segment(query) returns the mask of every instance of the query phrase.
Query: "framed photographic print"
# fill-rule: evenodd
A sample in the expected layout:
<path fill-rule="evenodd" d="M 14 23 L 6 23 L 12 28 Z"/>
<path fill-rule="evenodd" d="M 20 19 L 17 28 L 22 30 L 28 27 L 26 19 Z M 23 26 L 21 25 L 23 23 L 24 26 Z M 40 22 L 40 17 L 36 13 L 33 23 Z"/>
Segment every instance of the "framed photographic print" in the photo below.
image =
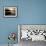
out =
<path fill-rule="evenodd" d="M 4 7 L 4 17 L 16 17 L 17 15 L 17 7 Z"/>

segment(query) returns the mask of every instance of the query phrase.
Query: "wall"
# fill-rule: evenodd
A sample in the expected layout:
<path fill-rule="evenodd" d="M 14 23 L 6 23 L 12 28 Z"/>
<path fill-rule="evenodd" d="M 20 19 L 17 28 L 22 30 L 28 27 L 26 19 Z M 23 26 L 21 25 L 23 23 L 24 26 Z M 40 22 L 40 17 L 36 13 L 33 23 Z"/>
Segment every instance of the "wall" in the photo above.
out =
<path fill-rule="evenodd" d="M 46 0 L 0 0 L 0 44 L 7 44 L 8 42 L 7 35 L 8 37 L 9 32 L 16 32 L 17 35 L 18 30 L 17 29 L 17 25 L 20 24 L 46 24 Z M 18 16 L 15 18 L 4 18 L 3 15 L 3 8 L 6 6 L 16 6 L 18 9 Z M 16 42 L 17 44 L 17 40 L 16 38 Z"/>
<path fill-rule="evenodd" d="M 13 18 L 5 18 L 3 14 L 3 11 L 4 7 L 11 6 L 16 6 L 18 9 L 17 5 L 18 6 L 17 2 L 18 4 L 18 0 L 0 0 L 0 44 L 7 44 L 9 42 L 8 38 L 8 34 L 11 32 L 16 32 L 16 36 L 18 34 L 17 31 L 18 33 L 17 28 L 17 21 L 18 19 L 17 18 L 19 17 Z M 17 39 L 19 38 L 17 38 L 15 42 L 18 43 Z"/>

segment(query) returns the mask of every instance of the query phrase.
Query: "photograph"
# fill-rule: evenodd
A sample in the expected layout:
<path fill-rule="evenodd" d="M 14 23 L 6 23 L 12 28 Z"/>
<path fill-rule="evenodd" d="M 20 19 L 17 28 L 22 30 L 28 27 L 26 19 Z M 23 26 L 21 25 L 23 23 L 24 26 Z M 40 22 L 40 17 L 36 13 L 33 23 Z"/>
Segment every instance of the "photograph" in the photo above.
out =
<path fill-rule="evenodd" d="M 15 7 L 4 7 L 4 17 L 16 17 L 17 15 L 17 8 Z"/>

